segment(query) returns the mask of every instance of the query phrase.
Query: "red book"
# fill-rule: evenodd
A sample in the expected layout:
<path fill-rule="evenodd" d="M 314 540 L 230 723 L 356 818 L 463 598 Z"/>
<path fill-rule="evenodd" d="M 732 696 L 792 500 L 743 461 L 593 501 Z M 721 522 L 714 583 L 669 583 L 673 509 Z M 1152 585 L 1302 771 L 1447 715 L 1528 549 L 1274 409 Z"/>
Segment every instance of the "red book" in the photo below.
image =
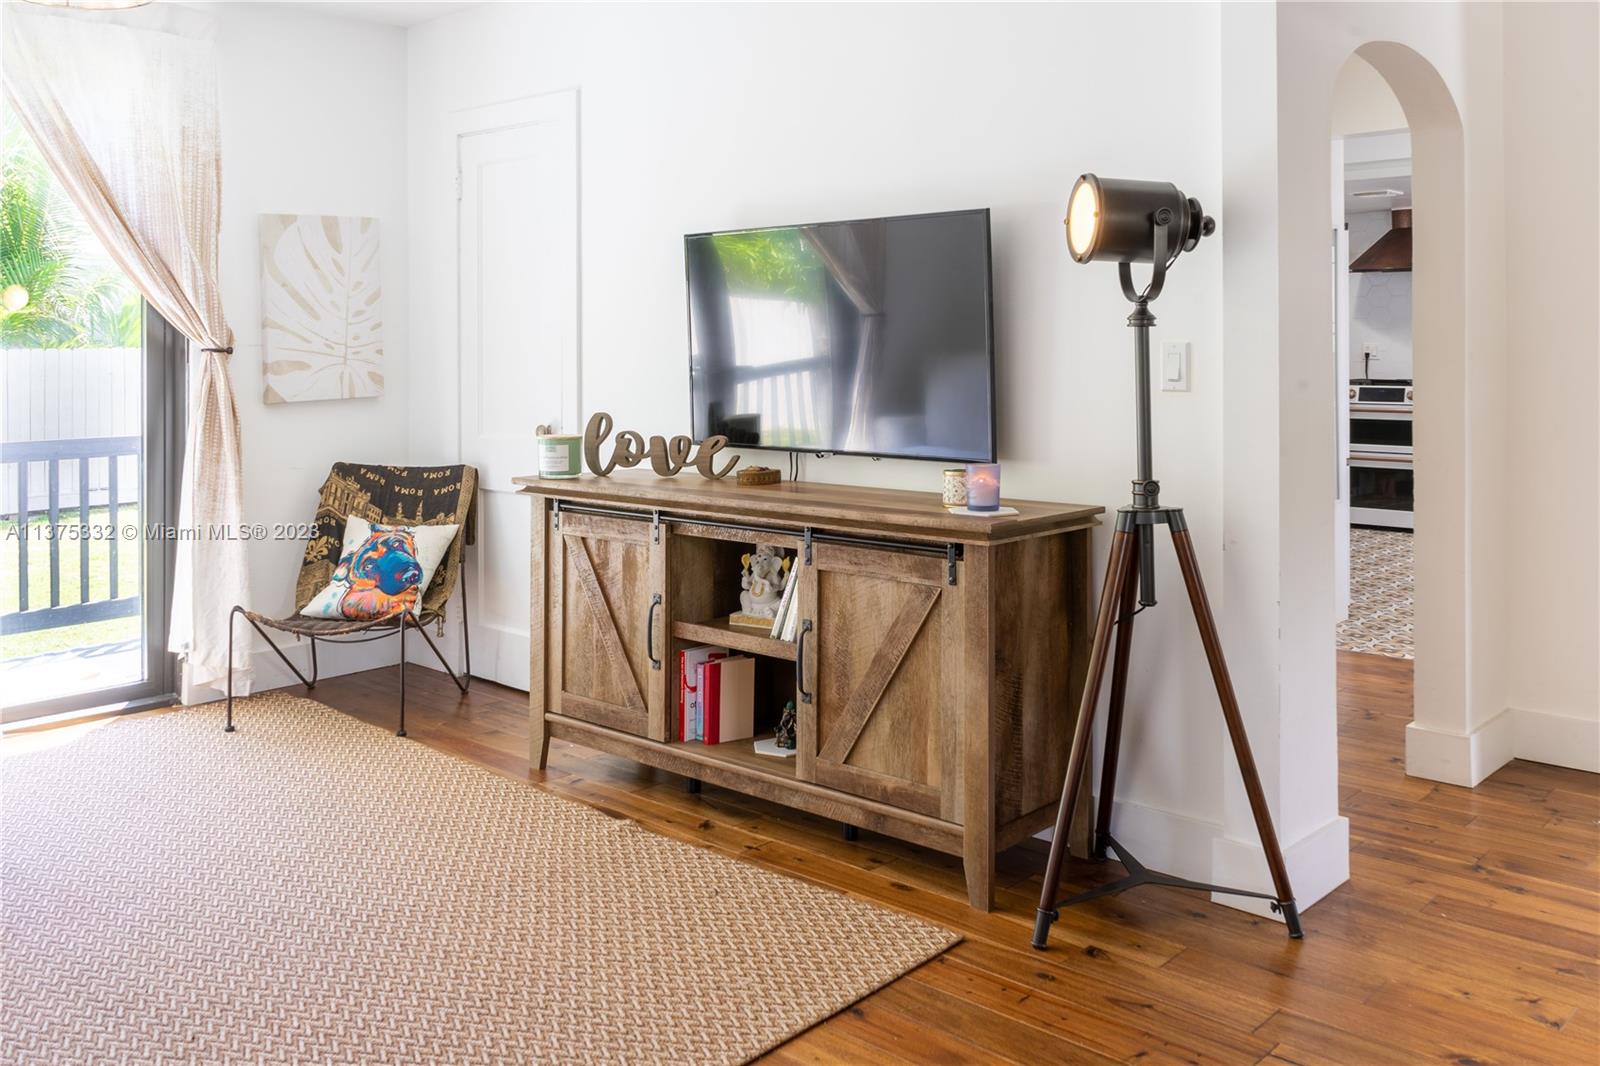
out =
<path fill-rule="evenodd" d="M 680 651 L 679 666 L 680 683 L 679 698 L 679 724 L 678 739 L 684 741 L 701 739 L 697 723 L 701 720 L 699 692 L 700 677 L 703 662 L 727 655 L 727 651 L 703 644 Z"/>
<path fill-rule="evenodd" d="M 753 734 L 753 689 L 755 660 L 745 655 L 707 663 L 704 668 L 704 741 L 709 745 L 750 738 Z"/>
<path fill-rule="evenodd" d="M 706 744 L 720 743 L 719 726 L 722 668 L 726 660 L 712 660 L 704 664 L 701 694 L 703 709 L 703 737 Z"/>

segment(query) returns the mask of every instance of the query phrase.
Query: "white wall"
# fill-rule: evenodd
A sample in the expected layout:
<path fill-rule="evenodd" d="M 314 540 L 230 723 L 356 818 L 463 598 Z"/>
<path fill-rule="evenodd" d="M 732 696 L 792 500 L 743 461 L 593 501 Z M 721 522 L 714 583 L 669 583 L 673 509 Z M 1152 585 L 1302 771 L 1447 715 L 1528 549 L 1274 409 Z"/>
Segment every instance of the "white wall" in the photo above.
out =
<path fill-rule="evenodd" d="M 1338 72 L 1332 99 L 1331 133 L 1336 137 L 1379 131 L 1402 129 L 1406 126 L 1404 111 L 1390 86 L 1372 65 L 1352 54 Z"/>
<path fill-rule="evenodd" d="M 1121 505 L 1133 471 L 1131 335 L 1112 266 L 1079 267 L 1067 256 L 1060 223 L 1071 184 L 1080 172 L 1173 180 L 1217 216 L 1221 234 L 1178 263 L 1158 304 L 1156 338 L 1193 342 L 1192 392 L 1155 395 L 1155 458 L 1168 500 L 1186 507 L 1214 598 L 1223 607 L 1222 253 L 1232 239 L 1221 184 L 1220 16 L 1217 5 L 986 7 L 924 5 L 647 7 L 485 5 L 411 30 L 409 98 L 413 292 L 454 292 L 453 146 L 446 132 L 451 111 L 574 86 L 580 91 L 582 220 L 582 407 L 647 432 L 681 432 L 689 418 L 681 235 L 709 229 L 985 206 L 992 207 L 1001 454 L 1007 495 Z M 1117 832 L 1146 859 L 1209 879 L 1212 841 L 1222 826 L 1222 779 L 1235 773 L 1172 555 L 1163 548 L 1158 563 L 1163 606 L 1140 619 Z M 446 461 L 455 457 L 455 422 L 438 408 L 455 394 L 454 340 L 436 303 L 422 301 L 413 311 L 413 461 Z M 831 458 L 805 461 L 807 479 L 938 491 L 941 465 Z M 1094 41 L 1065 59 L 1070 40 Z M 1141 116 L 1136 134 L 1122 119 Z"/>
<path fill-rule="evenodd" d="M 1332 628 L 1335 615 L 1332 455 L 1335 357 L 1330 340 L 1331 307 L 1322 311 L 1320 334 L 1290 345 L 1283 340 L 1282 303 L 1296 293 L 1279 276 L 1282 204 L 1277 163 L 1285 128 L 1280 94 L 1296 73 L 1277 59 L 1278 11 L 1272 5 L 1222 5 L 1222 70 L 1225 281 L 1224 507 L 1226 560 L 1220 592 L 1224 634 L 1243 715 L 1300 903 L 1312 902 L 1348 879 L 1348 823 L 1339 815 Z M 1225 792 L 1222 832 L 1212 845 L 1213 879 L 1220 883 L 1252 882 L 1265 891 L 1264 862 L 1246 796 L 1229 755 L 1218 765 Z M 1317 124 L 1295 129 L 1322 144 L 1323 185 L 1319 207 L 1301 236 L 1320 245 L 1320 277 L 1308 283 L 1329 294 L 1329 143 L 1326 114 Z M 1319 476 L 1294 476 L 1294 455 L 1284 456 L 1282 442 L 1296 432 L 1320 433 Z M 1285 396 L 1303 398 L 1309 427 L 1295 424 L 1283 410 Z M 1319 558 L 1322 572 L 1307 572 L 1306 556 Z M 1324 510 L 1330 520 L 1308 522 Z"/>
<path fill-rule="evenodd" d="M 1363 272 L 1350 275 L 1350 378 L 1361 378 L 1364 371 L 1363 353 L 1371 347 L 1370 373 L 1373 378 L 1399 379 L 1412 377 L 1413 367 L 1411 313 L 1412 307 L 1412 280 L 1410 272 Z M 1386 210 L 1354 213 L 1347 216 L 1350 260 L 1356 259 L 1392 227 L 1392 211 Z"/>
<path fill-rule="evenodd" d="M 409 447 L 407 367 L 409 325 L 405 148 L 405 35 L 399 28 L 321 16 L 304 8 L 273 4 L 218 4 L 204 8 L 218 20 L 219 101 L 223 159 L 221 267 L 224 305 L 236 337 L 230 372 L 237 397 L 244 442 L 245 521 L 252 523 L 302 523 L 314 517 L 320 487 L 334 461 L 405 463 Z M 369 400 L 266 405 L 262 401 L 259 215 L 280 212 L 371 216 L 380 220 L 384 298 L 385 394 Z M 304 542 L 274 541 L 250 547 L 251 606 L 266 613 L 290 613 Z M 324 676 L 396 661 L 399 649 L 384 641 L 325 652 L 319 656 Z M 257 642 L 257 689 L 292 681 L 280 662 Z M 308 644 L 289 640 L 290 655 L 305 663 Z"/>
<path fill-rule="evenodd" d="M 1596 475 L 1600 462 L 1597 404 L 1600 387 L 1600 271 L 1593 241 L 1600 229 L 1593 209 L 1600 178 L 1596 131 L 1600 128 L 1600 9 L 1594 5 L 1508 4 L 1504 22 L 1505 94 L 1506 223 L 1507 337 L 1510 466 L 1520 507 L 1506 508 L 1511 553 L 1506 707 L 1513 724 L 1515 756 L 1600 771 L 1600 552 Z M 1560 515 L 1547 533 L 1536 525 L 1544 503 Z M 1570 213 L 1572 224 L 1537 225 L 1541 213 L 1554 220 Z"/>

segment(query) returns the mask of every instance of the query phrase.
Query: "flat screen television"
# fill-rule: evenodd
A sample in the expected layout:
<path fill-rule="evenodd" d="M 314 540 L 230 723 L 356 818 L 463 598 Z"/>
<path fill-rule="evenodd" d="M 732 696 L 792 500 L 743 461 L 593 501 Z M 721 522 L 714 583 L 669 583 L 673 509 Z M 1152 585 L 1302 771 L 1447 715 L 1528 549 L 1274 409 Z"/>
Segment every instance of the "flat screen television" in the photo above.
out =
<path fill-rule="evenodd" d="M 697 234 L 685 236 L 693 431 L 696 441 L 720 433 L 738 447 L 952 461 L 994 461 L 996 455 L 989 210 L 978 210 Z"/>

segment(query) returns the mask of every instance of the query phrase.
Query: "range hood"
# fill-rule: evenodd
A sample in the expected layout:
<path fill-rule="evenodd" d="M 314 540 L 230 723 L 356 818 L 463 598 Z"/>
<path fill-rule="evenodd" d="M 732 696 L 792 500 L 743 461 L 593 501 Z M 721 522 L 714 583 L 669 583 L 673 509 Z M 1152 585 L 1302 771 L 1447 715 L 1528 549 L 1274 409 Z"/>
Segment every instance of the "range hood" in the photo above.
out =
<path fill-rule="evenodd" d="M 1412 268 L 1412 209 L 1397 209 L 1392 212 L 1392 228 L 1349 265 L 1350 272 L 1409 272 Z"/>

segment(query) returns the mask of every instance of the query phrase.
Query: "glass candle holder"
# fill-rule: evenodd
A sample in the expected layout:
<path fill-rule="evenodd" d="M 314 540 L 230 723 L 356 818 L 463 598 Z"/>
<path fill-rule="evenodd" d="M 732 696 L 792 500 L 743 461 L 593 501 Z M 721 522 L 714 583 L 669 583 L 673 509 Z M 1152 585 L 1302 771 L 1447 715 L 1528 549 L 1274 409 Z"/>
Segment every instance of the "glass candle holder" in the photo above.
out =
<path fill-rule="evenodd" d="M 997 511 L 1000 504 L 1000 464 L 968 464 L 966 471 L 967 508 L 972 511 Z"/>

